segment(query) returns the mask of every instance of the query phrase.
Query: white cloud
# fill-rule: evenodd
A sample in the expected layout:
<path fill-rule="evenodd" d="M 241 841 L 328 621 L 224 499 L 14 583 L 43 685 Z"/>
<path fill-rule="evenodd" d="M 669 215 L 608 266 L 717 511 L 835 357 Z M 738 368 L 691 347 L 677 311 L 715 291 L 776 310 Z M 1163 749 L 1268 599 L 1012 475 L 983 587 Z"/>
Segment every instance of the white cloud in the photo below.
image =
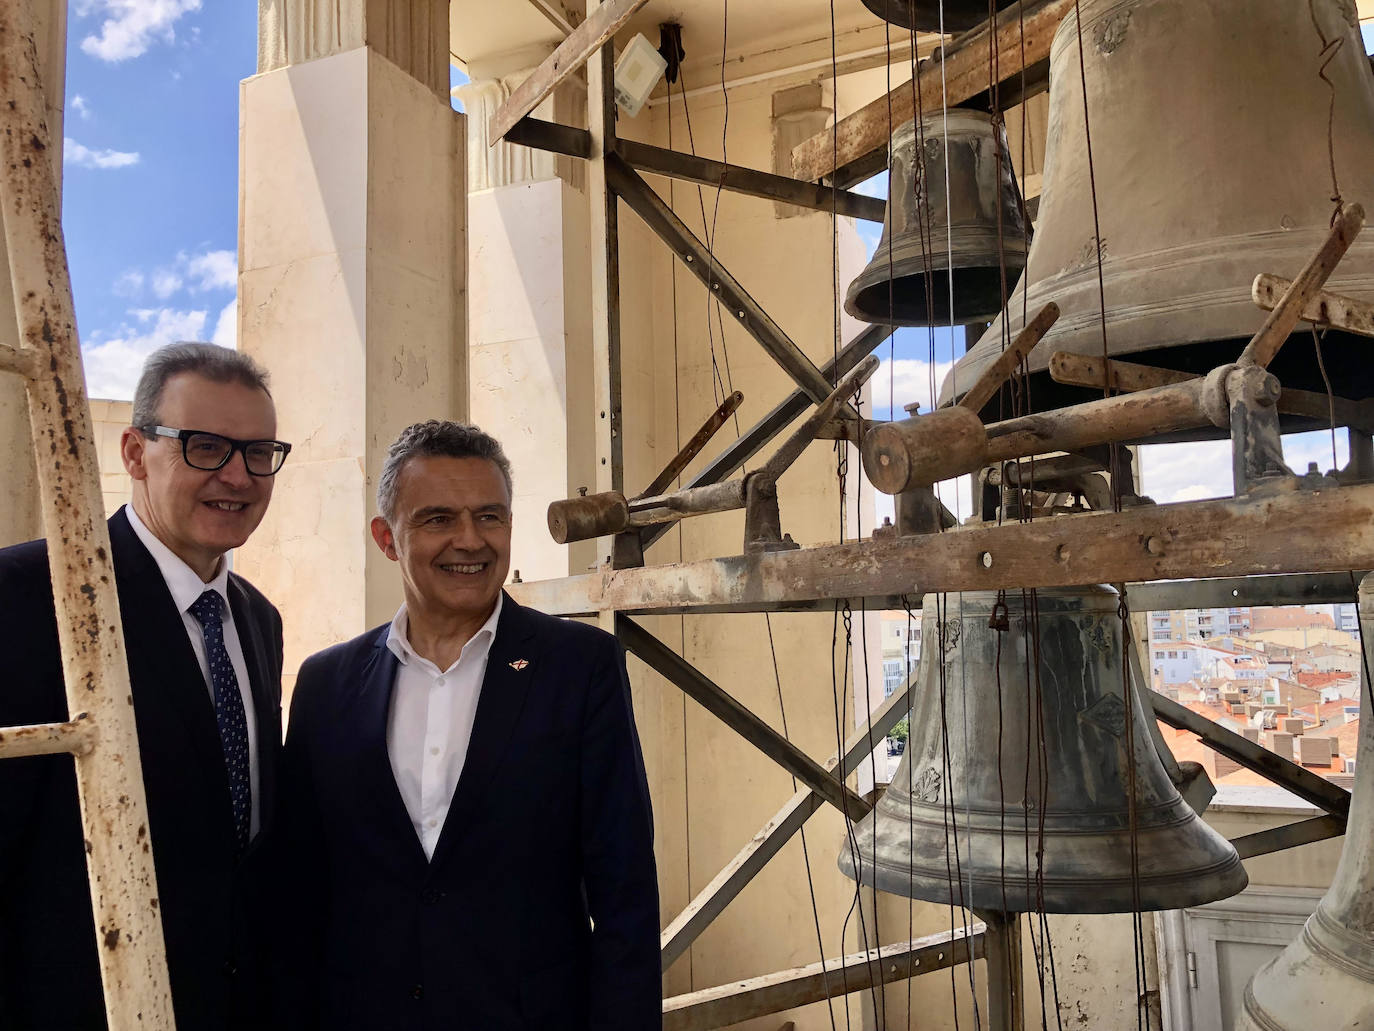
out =
<path fill-rule="evenodd" d="M 74 111 L 84 120 L 89 120 L 92 115 L 90 108 L 86 100 L 81 95 L 77 94 L 72 97 L 70 103 L 70 107 Z"/>
<path fill-rule="evenodd" d="M 64 164 L 73 166 L 96 169 L 109 169 L 125 167 L 137 164 L 140 160 L 139 152 L 122 152 L 109 149 L 91 149 L 69 137 L 64 137 Z"/>
<path fill-rule="evenodd" d="M 224 347 L 237 349 L 237 299 L 235 298 L 221 310 L 211 337 L 212 342 Z"/>
<path fill-rule="evenodd" d="M 1231 496 L 1232 490 L 1230 440 L 1143 446 L 1140 450 L 1143 493 L 1161 504 L 1182 501 Z"/>
<path fill-rule="evenodd" d="M 951 366 L 950 362 L 936 362 L 933 367 L 928 361 L 920 359 L 883 359 L 878 370 L 869 381 L 872 410 L 881 413 L 891 406 L 893 396 L 896 401 L 896 415 L 905 419 L 904 407 L 913 402 L 920 402 L 922 411 L 928 412 L 933 408 L 931 387 L 933 379 L 934 392 L 938 394 L 941 385 Z"/>
<path fill-rule="evenodd" d="M 193 290 L 211 290 L 216 289 L 235 290 L 237 285 L 237 255 L 233 250 L 214 250 L 185 259 L 185 266 L 188 276 L 194 281 Z M 184 259 L 185 255 L 179 255 L 179 259 Z"/>
<path fill-rule="evenodd" d="M 127 269 L 120 275 L 112 286 L 112 292 L 117 296 L 132 298 L 138 297 L 141 293 L 145 284 L 145 277 L 139 269 Z"/>
<path fill-rule="evenodd" d="M 155 295 L 160 299 L 165 300 L 182 288 L 184 282 L 180 275 L 173 269 L 159 269 L 153 273 L 150 285 Z"/>
<path fill-rule="evenodd" d="M 175 24 L 184 14 L 201 9 L 201 0 L 85 0 L 77 9 L 78 16 L 105 15 L 98 34 L 86 35 L 81 42 L 82 52 L 108 62 L 117 62 L 140 56 L 157 40 L 169 43 L 175 40 Z"/>
<path fill-rule="evenodd" d="M 132 312 L 141 324 L 137 327 L 123 326 L 108 340 L 97 334 L 92 343 L 82 350 L 88 394 L 92 398 L 131 400 L 144 359 L 159 347 L 180 340 L 202 340 L 209 314 L 203 310 L 181 310 L 163 308 L 149 311 Z"/>
<path fill-rule="evenodd" d="M 1233 492 L 1231 465 L 1232 458 L 1230 440 L 1145 446 L 1141 448 L 1143 491 L 1160 504 L 1231 496 Z M 1308 462 L 1316 462 L 1321 473 L 1332 468 L 1332 444 L 1329 430 L 1284 436 L 1283 443 L 1285 463 L 1297 474 L 1307 473 Z M 1344 430 L 1338 430 L 1336 441 L 1336 465 L 1342 468 L 1348 460 L 1348 438 Z"/>

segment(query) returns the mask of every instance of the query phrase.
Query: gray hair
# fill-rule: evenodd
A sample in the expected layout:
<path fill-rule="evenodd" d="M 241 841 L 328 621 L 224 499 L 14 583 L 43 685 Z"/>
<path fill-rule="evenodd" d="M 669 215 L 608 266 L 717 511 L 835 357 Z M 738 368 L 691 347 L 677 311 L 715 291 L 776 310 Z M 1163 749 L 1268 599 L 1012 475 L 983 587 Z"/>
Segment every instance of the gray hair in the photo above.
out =
<path fill-rule="evenodd" d="M 167 382 L 174 376 L 184 373 L 192 373 L 215 383 L 238 383 L 247 387 L 260 389 L 270 396 L 267 372 L 247 354 L 213 344 L 200 342 L 176 342 L 155 350 L 146 360 L 134 394 L 131 424 L 136 428 L 158 423 L 157 409 Z"/>
<path fill-rule="evenodd" d="M 389 524 L 394 517 L 399 476 L 407 460 L 420 457 L 480 458 L 496 464 L 504 480 L 509 498 L 513 497 L 511 465 L 498 441 L 475 425 L 443 420 L 429 420 L 406 428 L 388 450 L 377 486 L 377 505 L 379 513 Z"/>

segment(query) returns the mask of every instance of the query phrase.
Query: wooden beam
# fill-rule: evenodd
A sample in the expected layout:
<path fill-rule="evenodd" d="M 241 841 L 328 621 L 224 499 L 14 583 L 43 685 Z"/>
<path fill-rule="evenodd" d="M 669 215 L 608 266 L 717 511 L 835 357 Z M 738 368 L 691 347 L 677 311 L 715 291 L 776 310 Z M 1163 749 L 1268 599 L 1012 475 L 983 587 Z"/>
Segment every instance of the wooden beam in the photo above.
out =
<path fill-rule="evenodd" d="M 1190 580 L 1128 585 L 1128 595 L 1132 611 L 1164 611 L 1192 608 L 1204 608 L 1356 603 L 1358 583 L 1366 573 L 1360 571 L 1352 573 L 1294 574 Z"/>
<path fill-rule="evenodd" d="M 1357 299 L 1321 290 L 1302 308 L 1301 318 L 1322 327 L 1328 327 L 1374 338 L 1374 304 Z M 1257 306 L 1266 311 L 1273 311 L 1283 295 L 1292 288 L 1293 281 L 1271 274 L 1260 274 L 1252 285 L 1252 298 Z"/>
<path fill-rule="evenodd" d="M 703 1031 L 778 1012 L 874 988 L 875 972 L 881 985 L 937 971 L 984 957 L 984 926 L 974 923 L 966 936 L 962 928 L 775 973 L 666 999 L 663 1004 L 663 1031 Z"/>
<path fill-rule="evenodd" d="M 718 483 L 730 476 L 769 443 L 810 406 L 811 400 L 804 391 L 797 389 L 739 437 L 696 476 L 688 486 L 695 487 Z M 828 360 L 821 370 L 828 382 L 834 382 L 853 368 L 892 335 L 895 327 L 875 325 L 865 328 L 839 352 L 837 359 Z M 645 550 L 670 528 L 666 524 L 644 530 L 641 535 L 642 546 Z"/>
<path fill-rule="evenodd" d="M 1164 695 L 1150 690 L 1149 699 L 1158 719 L 1177 729 L 1187 730 L 1197 735 L 1208 747 L 1273 782 L 1330 814 L 1344 819 L 1348 816 L 1351 796 L 1349 792 L 1288 759 L 1213 722 Z"/>
<path fill-rule="evenodd" d="M 833 387 L 797 345 L 748 293 L 740 282 L 724 268 L 708 247 L 697 238 L 654 190 L 616 154 L 605 158 L 607 180 L 613 190 L 682 260 L 689 271 L 727 307 L 732 319 L 754 338 L 817 404 L 824 402 Z M 850 405 L 845 405 L 846 418 L 860 418 Z"/>
<path fill-rule="evenodd" d="M 812 788 L 803 787 L 771 818 L 672 922 L 661 933 L 661 957 L 664 971 L 674 962 L 782 848 L 825 801 Z M 914 674 L 874 712 L 869 723 L 855 731 L 846 742 L 842 763 L 833 755 L 824 767 L 828 772 L 839 766 L 841 778 L 848 777 L 871 752 L 870 741 L 882 741 L 896 723 L 908 713 L 911 693 L 915 679 Z"/>
<path fill-rule="evenodd" d="M 615 634 L 626 648 L 700 704 L 745 739 L 852 820 L 860 819 L 871 811 L 872 806 L 800 749 L 770 727 L 751 711 L 638 624 L 618 612 L 615 618 Z"/>
<path fill-rule="evenodd" d="M 886 149 L 894 128 L 915 117 L 914 86 L 910 79 L 887 94 L 797 145 L 792 152 L 793 176 L 798 179 L 814 181 Z M 919 64 L 920 90 L 926 112 L 937 112 L 944 106 L 954 106 L 989 89 L 990 25 L 964 35 L 943 54 L 943 67 L 934 54 Z M 1023 61 L 1028 67 L 1048 58 L 1052 40 L 1062 18 L 1075 8 L 1076 0 L 1024 0 L 998 14 L 996 43 L 1002 82 L 1019 77 Z M 1023 9 L 1025 32 L 1023 48 L 1021 30 Z"/>
<path fill-rule="evenodd" d="M 87 755 L 93 749 L 97 741 L 97 727 L 83 712 L 68 722 L 7 728 L 0 728 L 0 759 L 65 753 L 77 755 Z"/>
<path fill-rule="evenodd" d="M 1374 403 L 1370 400 L 1357 401 L 1313 391 L 1283 388 L 1277 403 L 1278 410 L 1283 414 L 1328 421 L 1334 416 L 1337 425 L 1354 427 L 1369 432 L 1374 429 Z M 1192 374 L 1112 359 L 1108 363 L 1112 389 L 1129 393 L 1181 383 L 1199 378 Z M 1105 376 L 1103 370 L 1103 360 L 1100 356 L 1084 355 L 1057 351 L 1050 359 L 1049 368 L 1053 380 L 1058 383 L 1101 389 Z"/>
<path fill-rule="evenodd" d="M 1266 369 L 1301 320 L 1305 309 L 1316 297 L 1365 225 L 1365 214 L 1361 204 L 1355 203 L 1345 208 L 1337 218 L 1324 242 L 1274 305 L 1262 326 L 1246 346 L 1239 359 L 1241 365 L 1254 364 Z"/>
<path fill-rule="evenodd" d="M 583 615 L 605 610 L 641 613 L 756 611 L 925 593 L 1066 586 L 1105 582 L 1142 582 L 1194 578 L 1201 572 L 1223 577 L 1296 572 L 1337 572 L 1374 567 L 1374 484 L 1248 498 L 1202 501 L 1084 514 L 1017 524 L 967 526 L 938 534 L 815 546 L 764 555 L 736 556 L 596 573 L 512 586 L 516 600 L 556 615 Z"/>
<path fill-rule="evenodd" d="M 609 41 L 648 0 L 605 0 L 590 13 L 528 77 L 490 117 L 489 128 L 491 145 L 502 139 L 510 128 L 531 112 L 556 89 L 563 80 L 580 68 Z M 613 93 L 613 81 L 607 84 Z"/>
<path fill-rule="evenodd" d="M 958 404 L 977 414 L 999 392 L 1030 352 L 1040 341 L 1057 320 L 1061 309 L 1051 301 L 1024 327 L 999 356 L 984 369 L 973 386 Z"/>
<path fill-rule="evenodd" d="M 37 372 L 36 351 L 30 348 L 18 348 L 8 345 L 0 345 L 0 372 L 12 373 L 20 376 L 25 379 L 32 379 Z"/>
<path fill-rule="evenodd" d="M 880 223 L 884 221 L 886 205 L 884 200 L 736 165 L 729 164 L 631 140 L 619 140 L 618 152 L 631 168 L 756 197 L 789 203 L 805 208 Z"/>

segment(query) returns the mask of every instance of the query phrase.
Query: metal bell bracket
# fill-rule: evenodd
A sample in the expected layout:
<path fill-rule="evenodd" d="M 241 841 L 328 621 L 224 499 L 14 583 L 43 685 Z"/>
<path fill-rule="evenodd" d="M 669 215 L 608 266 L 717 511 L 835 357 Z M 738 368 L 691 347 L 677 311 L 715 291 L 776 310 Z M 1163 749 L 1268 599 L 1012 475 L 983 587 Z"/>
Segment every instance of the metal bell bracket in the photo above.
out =
<path fill-rule="evenodd" d="M 855 393 L 878 369 L 880 362 L 876 356 L 869 355 L 839 381 L 836 387 L 802 424 L 778 449 L 763 467 L 747 475 L 743 481 L 745 496 L 745 524 L 744 545 L 746 554 L 768 551 L 791 550 L 800 547 L 789 536 L 782 535 L 777 497 L 777 481 L 825 426 L 834 418 L 847 398 Z"/>

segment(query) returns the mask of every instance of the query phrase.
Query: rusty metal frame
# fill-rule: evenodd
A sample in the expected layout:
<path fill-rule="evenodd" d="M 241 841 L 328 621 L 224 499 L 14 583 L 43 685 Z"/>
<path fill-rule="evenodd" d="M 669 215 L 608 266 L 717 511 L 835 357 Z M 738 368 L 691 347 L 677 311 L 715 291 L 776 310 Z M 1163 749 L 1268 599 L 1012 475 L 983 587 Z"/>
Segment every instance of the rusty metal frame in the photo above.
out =
<path fill-rule="evenodd" d="M 134 712 L 89 404 L 86 394 L 52 155 L 61 153 L 47 123 L 37 56 L 35 0 L 7 0 L 0 8 L 0 200 L 22 345 L 5 353 L 4 370 L 25 376 L 47 540 L 67 704 L 73 718 L 66 723 L 0 731 L 0 758 L 70 752 L 74 758 L 107 1023 L 111 1031 L 174 1027 L 153 856 L 146 846 L 148 819 Z"/>
<path fill-rule="evenodd" d="M 635 569 L 604 567 L 591 574 L 511 586 L 517 599 L 552 613 L 595 617 L 639 629 L 627 614 L 829 610 L 839 603 L 890 608 L 930 591 L 1053 586 L 1108 580 L 1127 583 L 1136 608 L 1351 600 L 1355 590 L 1349 569 L 1374 567 L 1374 486 L 1354 486 L 1309 493 L 1223 499 L 1042 522 L 732 557 Z M 745 327 L 801 385 L 691 481 L 692 488 L 720 482 L 762 448 L 892 332 L 883 326 L 865 330 L 823 370 L 796 358 L 795 346 L 715 260 L 636 172 L 660 174 L 815 209 L 873 217 L 866 199 L 841 191 L 818 204 L 814 184 L 614 138 L 608 42 L 589 72 L 590 132 L 523 117 L 506 133 L 509 141 L 587 159 L 592 170 L 594 237 L 604 242 L 606 265 L 594 282 L 594 335 L 610 344 L 597 348 L 598 383 L 619 383 L 616 199 L 624 199 L 713 292 L 719 292 Z M 1152 694 L 1160 718 L 1194 731 L 1210 746 L 1324 808 L 1327 815 L 1235 839 L 1235 847 L 1247 858 L 1342 834 L 1350 795 L 1292 763 L 1256 754 L 1252 742 Z M 666 969 L 825 800 L 817 788 L 837 782 L 831 776 L 798 792 L 664 931 L 661 946 Z M 818 970 L 791 971 L 666 1001 L 665 1026 L 690 1029 L 777 1011 L 801 1003 L 776 985 L 807 983 L 808 1002 L 834 997 L 834 986 L 814 982 Z M 757 719 L 674 653 L 671 680 L 710 700 L 737 730 Z M 867 753 L 868 733 L 885 734 L 909 700 L 909 683 L 827 765 L 845 776 Z M 601 424 L 599 489 L 622 489 L 619 392 L 611 390 L 611 425 Z M 835 188 L 872 172 L 872 151 L 858 150 L 846 166 L 831 173 Z M 1335 528 L 1318 549 L 1304 546 L 1295 530 L 1316 518 Z M 1023 5 L 1045 24 L 1066 0 L 1024 0 Z M 1006 971 L 1018 950 L 1013 928 L 998 926 Z M 871 953 L 832 961 L 854 967 L 849 986 L 871 965 Z M 949 59 L 987 31 L 987 24 L 965 35 L 944 57 Z M 884 962 L 883 982 L 922 972 Z M 641 552 L 668 529 L 657 525 L 640 530 Z M 790 749 L 764 749 L 787 769 L 799 759 Z M 987 931 L 980 927 L 970 943 L 977 957 L 987 948 Z M 1013 81 L 1021 69 L 1015 60 L 1002 67 L 1002 80 Z M 898 947 L 915 956 L 919 943 Z"/>

